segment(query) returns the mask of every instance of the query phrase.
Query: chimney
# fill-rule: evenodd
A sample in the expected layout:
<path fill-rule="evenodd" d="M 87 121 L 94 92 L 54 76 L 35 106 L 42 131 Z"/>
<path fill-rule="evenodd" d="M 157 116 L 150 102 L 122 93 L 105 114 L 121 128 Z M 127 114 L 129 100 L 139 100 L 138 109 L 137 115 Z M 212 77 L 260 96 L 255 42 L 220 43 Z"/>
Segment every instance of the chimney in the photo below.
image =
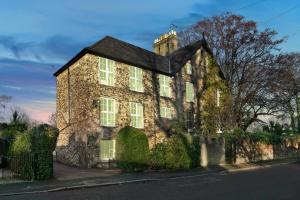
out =
<path fill-rule="evenodd" d="M 176 31 L 172 30 L 167 33 L 162 35 L 156 39 L 154 41 L 153 47 L 153 51 L 158 54 L 163 56 L 171 54 L 174 51 L 178 48 L 178 43 Z"/>

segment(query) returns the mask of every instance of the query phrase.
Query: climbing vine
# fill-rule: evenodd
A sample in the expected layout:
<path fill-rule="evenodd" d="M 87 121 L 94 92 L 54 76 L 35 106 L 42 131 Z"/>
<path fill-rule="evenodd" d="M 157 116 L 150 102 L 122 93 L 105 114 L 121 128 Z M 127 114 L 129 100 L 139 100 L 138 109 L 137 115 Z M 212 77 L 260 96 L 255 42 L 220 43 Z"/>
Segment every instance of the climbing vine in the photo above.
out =
<path fill-rule="evenodd" d="M 217 134 L 219 129 L 222 131 L 228 130 L 230 124 L 229 119 L 230 121 L 230 104 L 231 100 L 229 91 L 226 82 L 225 78 L 222 78 L 220 69 L 214 60 L 210 56 L 209 60 L 204 77 L 204 88 L 203 95 L 202 100 L 203 98 L 202 106 L 203 104 L 202 123 L 202 130 L 204 134 L 208 135 L 212 135 Z"/>

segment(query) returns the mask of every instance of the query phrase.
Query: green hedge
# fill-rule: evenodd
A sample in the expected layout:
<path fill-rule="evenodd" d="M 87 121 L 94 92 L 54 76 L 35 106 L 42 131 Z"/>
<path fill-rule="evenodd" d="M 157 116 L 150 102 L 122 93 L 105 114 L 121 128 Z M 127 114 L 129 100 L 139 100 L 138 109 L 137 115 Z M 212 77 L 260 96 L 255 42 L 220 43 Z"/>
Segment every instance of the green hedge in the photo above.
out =
<path fill-rule="evenodd" d="M 58 130 L 57 129 L 46 124 L 42 124 L 32 129 L 31 133 L 32 137 L 32 152 L 34 153 L 35 167 L 34 165 L 35 173 L 35 179 L 39 180 L 43 180 L 51 178 L 53 175 L 53 163 L 52 152 L 54 151 L 58 134 Z"/>
<path fill-rule="evenodd" d="M 117 136 L 116 141 L 116 158 L 118 167 L 122 169 L 124 171 L 130 171 L 128 172 L 137 171 L 141 171 L 148 167 L 149 161 L 149 157 L 150 153 L 149 149 L 148 140 L 147 136 L 142 132 L 139 130 L 135 128 L 127 126 L 120 130 Z"/>
<path fill-rule="evenodd" d="M 190 135 L 184 135 L 178 134 L 180 135 L 174 135 L 167 139 L 165 142 L 157 144 L 151 151 L 151 159 L 150 164 L 153 169 L 164 169 L 177 170 L 182 169 L 195 168 L 200 166 L 200 148 L 199 137 L 193 137 Z"/>
<path fill-rule="evenodd" d="M 12 171 L 20 175 L 22 179 L 29 180 L 33 179 L 34 175 L 33 160 L 33 155 L 31 152 L 32 148 L 31 141 L 31 134 L 29 133 L 25 133 L 17 135 L 15 140 L 12 144 L 10 148 L 9 157 L 9 166 Z"/>
<path fill-rule="evenodd" d="M 183 138 L 177 135 L 173 135 L 167 140 L 166 145 L 166 168 L 169 169 L 173 170 L 184 169 L 188 169 L 190 166 L 191 160 L 189 156 L 188 151 L 185 144 L 184 143 Z"/>
<path fill-rule="evenodd" d="M 166 167 L 166 153 L 167 147 L 166 143 L 158 143 L 151 151 L 150 161 L 150 165 L 152 169 L 165 169 Z"/>

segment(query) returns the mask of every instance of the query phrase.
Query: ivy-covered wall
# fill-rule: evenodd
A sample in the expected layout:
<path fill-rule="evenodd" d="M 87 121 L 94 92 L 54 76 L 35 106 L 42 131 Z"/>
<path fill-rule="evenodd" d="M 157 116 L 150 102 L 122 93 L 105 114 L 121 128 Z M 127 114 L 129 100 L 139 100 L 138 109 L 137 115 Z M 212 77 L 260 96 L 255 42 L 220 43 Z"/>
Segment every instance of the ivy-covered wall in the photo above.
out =
<path fill-rule="evenodd" d="M 217 133 L 219 129 L 223 132 L 229 129 L 230 123 L 230 119 L 229 115 L 230 113 L 231 97 L 227 86 L 226 81 L 222 76 L 220 69 L 210 55 L 208 65 L 203 80 L 204 80 L 202 97 L 203 101 L 202 127 L 202 132 L 206 135 L 213 135 Z"/>
<path fill-rule="evenodd" d="M 227 101 L 225 81 L 220 76 L 219 68 L 210 61 L 209 55 L 204 48 L 200 48 L 196 52 L 187 62 L 190 61 L 193 67 L 191 75 L 187 73 L 186 65 L 185 64 L 177 74 L 171 78 L 172 98 L 159 96 L 159 87 L 158 74 L 147 70 L 143 70 L 144 93 L 131 91 L 129 88 L 129 67 L 127 64 L 116 62 L 116 84 L 112 87 L 99 84 L 99 76 L 98 65 L 99 57 L 89 54 L 85 55 L 57 77 L 57 125 L 60 131 L 57 144 L 57 159 L 62 162 L 82 167 L 89 167 L 96 166 L 100 161 L 99 155 L 100 147 L 100 139 L 114 139 L 119 130 L 130 123 L 130 117 L 129 102 L 139 102 L 143 104 L 144 110 L 144 127 L 142 130 L 148 137 L 150 148 L 163 140 L 170 135 L 171 126 L 168 119 L 160 118 L 160 106 L 167 106 L 172 108 L 174 118 L 184 122 L 187 122 L 187 113 L 192 111 L 195 123 L 195 129 L 191 131 L 211 134 L 215 134 L 217 125 L 222 117 L 226 117 L 224 113 L 228 106 L 222 106 Z M 101 97 L 109 97 L 115 99 L 118 103 L 118 109 L 116 119 L 116 126 L 108 128 L 100 125 L 100 112 L 99 107 L 93 107 L 93 101 Z M 195 90 L 195 102 L 186 102 L 186 82 L 190 82 L 194 84 Z M 222 93 L 221 98 L 221 106 L 217 108 L 215 97 L 217 88 L 221 89 Z M 187 124 L 183 122 L 183 127 Z"/>

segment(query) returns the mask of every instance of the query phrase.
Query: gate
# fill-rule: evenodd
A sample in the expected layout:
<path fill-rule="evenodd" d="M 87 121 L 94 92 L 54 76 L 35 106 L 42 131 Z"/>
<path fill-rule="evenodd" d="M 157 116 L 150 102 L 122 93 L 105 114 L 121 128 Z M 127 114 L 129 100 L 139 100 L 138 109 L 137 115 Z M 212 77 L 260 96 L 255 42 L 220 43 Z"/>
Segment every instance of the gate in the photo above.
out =
<path fill-rule="evenodd" d="M 4 183 L 6 182 L 22 180 L 26 180 L 28 181 L 33 180 L 34 174 L 33 164 L 34 164 L 33 160 L 34 156 L 30 153 L 26 153 L 17 155 L 12 154 L 8 153 L 10 154 L 3 155 L 1 159 L 0 174 L 0 178 Z"/>

